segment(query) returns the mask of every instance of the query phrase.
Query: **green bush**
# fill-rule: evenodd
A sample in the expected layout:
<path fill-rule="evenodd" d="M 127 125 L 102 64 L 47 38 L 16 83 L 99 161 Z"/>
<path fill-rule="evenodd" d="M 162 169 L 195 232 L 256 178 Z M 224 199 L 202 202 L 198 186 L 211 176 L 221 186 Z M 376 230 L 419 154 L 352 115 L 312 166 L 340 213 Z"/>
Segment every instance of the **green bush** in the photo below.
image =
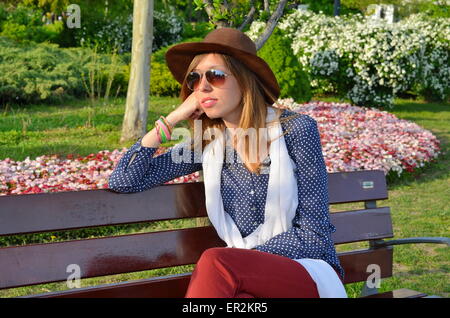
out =
<path fill-rule="evenodd" d="M 165 54 L 169 48 L 174 45 L 170 45 L 162 48 L 152 54 L 151 61 L 151 68 L 150 89 L 151 95 L 158 96 L 168 96 L 177 97 L 179 94 L 181 86 L 174 78 L 166 64 L 165 58 Z M 202 40 L 202 38 L 190 38 L 178 43 L 191 42 L 197 42 Z"/>
<path fill-rule="evenodd" d="M 1 35 L 17 41 L 27 41 L 39 43 L 47 41 L 50 42 L 56 42 L 59 38 L 64 28 L 64 22 L 58 21 L 53 24 L 45 25 L 34 27 L 30 27 L 26 25 L 16 23 L 8 21 L 3 24 Z"/>
<path fill-rule="evenodd" d="M 337 19 L 308 11 L 298 11 L 283 17 L 277 25 L 292 42 L 292 49 L 311 79 L 311 86 L 314 93 L 331 93 L 348 99 L 354 104 L 360 106 L 391 108 L 395 97 L 413 93 L 422 95 L 428 99 L 446 101 L 450 93 L 449 42 L 446 36 L 450 25 L 448 19 L 432 19 L 423 14 L 412 15 L 395 23 L 373 23 L 372 19 L 359 15 Z M 254 29 L 261 26 L 256 23 Z"/>
<path fill-rule="evenodd" d="M 77 70 L 78 65 L 72 61 L 66 53 L 56 47 L 49 45 L 40 45 L 32 48 L 24 45 L 12 45 L 13 41 L 9 41 L 9 46 L 4 43 L 8 41 L 3 40 L 0 44 L 0 101 L 2 104 L 7 102 L 20 103 L 29 103 L 44 100 L 52 100 L 56 97 L 62 97 L 67 94 L 72 95 L 77 95 L 82 93 L 82 87 Z"/>
<path fill-rule="evenodd" d="M 302 66 L 292 52 L 290 41 L 283 35 L 282 31 L 277 28 L 275 28 L 272 34 L 261 49 L 258 52 L 258 56 L 264 59 L 269 65 L 273 71 L 278 81 L 281 90 L 280 93 L 280 98 L 287 98 L 291 97 L 297 102 L 307 102 L 312 98 L 309 78 Z"/>
<path fill-rule="evenodd" d="M 107 88 L 108 80 L 112 75 L 111 95 L 118 93 L 122 94 L 126 91 L 129 75 L 128 66 L 121 61 L 113 62 L 111 55 L 101 55 L 85 48 L 77 48 L 63 49 L 54 44 L 35 44 L 31 45 L 20 44 L 5 38 L 0 38 L 0 105 L 7 103 L 24 104 L 44 101 L 49 102 L 57 102 L 64 98 L 71 97 L 84 97 L 90 94 L 91 80 L 93 79 L 95 83 L 94 87 L 96 96 L 103 95 Z"/>
<path fill-rule="evenodd" d="M 177 97 L 179 94 L 181 86 L 173 77 L 171 73 L 166 64 L 160 63 L 152 60 L 151 65 L 150 92 L 152 96 L 168 96 Z"/>
<path fill-rule="evenodd" d="M 199 38 L 203 39 L 209 32 L 213 30 L 213 27 L 207 22 L 192 22 L 190 23 L 185 23 L 184 26 L 182 36 L 183 39 Z"/>
<path fill-rule="evenodd" d="M 45 41 L 55 43 L 59 43 L 63 34 L 64 29 L 65 29 L 63 21 L 57 21 L 52 24 L 43 24 L 41 20 L 43 11 L 37 8 L 30 8 L 20 5 L 13 9 L 6 10 L 6 6 L 0 7 L 0 35 L 17 41 L 41 43 Z"/>
<path fill-rule="evenodd" d="M 83 66 L 80 70 L 83 86 L 86 94 L 92 98 L 101 98 L 113 96 L 121 96 L 126 94 L 129 80 L 130 66 L 124 62 L 125 58 L 120 55 L 114 54 L 108 54 L 98 53 L 96 50 L 75 48 L 77 49 L 68 49 L 76 55 L 75 59 Z M 84 52 L 85 56 L 80 56 Z"/>
<path fill-rule="evenodd" d="M 2 3 L 0 3 L 0 33 L 1 31 L 1 25 L 2 25 L 4 21 L 6 21 L 8 14 L 7 10 L 6 9 L 6 5 Z"/>

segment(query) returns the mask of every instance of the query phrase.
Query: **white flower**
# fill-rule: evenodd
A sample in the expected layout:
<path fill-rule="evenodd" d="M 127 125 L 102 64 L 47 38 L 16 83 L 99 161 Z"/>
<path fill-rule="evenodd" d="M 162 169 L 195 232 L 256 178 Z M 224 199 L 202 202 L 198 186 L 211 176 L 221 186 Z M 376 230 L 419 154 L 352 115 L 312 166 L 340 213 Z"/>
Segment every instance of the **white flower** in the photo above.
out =
<path fill-rule="evenodd" d="M 353 102 L 373 105 L 390 106 L 395 95 L 416 85 L 426 88 L 443 100 L 448 96 L 450 80 L 449 33 L 450 21 L 445 19 L 428 20 L 423 14 L 413 15 L 397 23 L 389 24 L 371 23 L 359 15 L 337 19 L 308 11 L 297 11 L 281 19 L 278 25 L 292 39 L 292 49 L 311 77 L 312 86 L 323 89 L 335 86 L 327 76 L 338 75 L 333 78 L 341 78 L 354 85 L 347 93 Z M 385 88 L 381 91 L 374 83 L 378 83 Z M 344 74 L 338 74 L 340 64 Z M 315 80 L 316 76 L 322 77 L 320 81 Z"/>

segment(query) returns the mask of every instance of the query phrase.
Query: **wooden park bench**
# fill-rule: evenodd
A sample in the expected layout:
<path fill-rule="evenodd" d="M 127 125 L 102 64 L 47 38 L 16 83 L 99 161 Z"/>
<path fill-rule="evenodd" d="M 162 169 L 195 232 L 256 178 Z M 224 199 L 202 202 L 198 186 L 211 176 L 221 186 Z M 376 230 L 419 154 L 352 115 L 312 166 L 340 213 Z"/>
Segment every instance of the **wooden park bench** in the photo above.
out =
<path fill-rule="evenodd" d="M 86 278 L 164 268 L 182 265 L 195 264 L 204 250 L 213 247 L 225 246 L 224 242 L 218 237 L 213 226 L 204 226 L 98 238 L 5 247 L 0 248 L 0 289 L 34 285 L 68 280 L 67 268 L 71 264 L 78 264 L 82 278 Z M 99 190 L 6 196 L 0 196 L 0 236 L 54 231 L 178 219 L 205 217 L 206 213 L 203 182 L 194 183 L 162 185 L 141 193 L 125 194 L 116 193 L 109 190 Z M 329 192 L 330 204 L 353 202 L 364 202 L 365 209 L 331 213 L 331 220 L 338 230 L 332 236 L 336 244 L 369 241 L 369 248 L 338 253 L 341 263 L 345 270 L 345 284 L 366 281 L 373 272 L 367 270 L 370 264 L 379 264 L 381 278 L 391 277 L 393 273 L 393 245 L 409 243 L 440 243 L 449 244 L 449 238 L 420 238 L 385 240 L 394 237 L 389 207 L 377 207 L 376 200 L 388 199 L 385 177 L 383 171 L 329 173 Z M 26 297 L 184 297 L 190 278 L 190 272 L 173 275 L 88 287 L 70 289 L 63 291 L 32 295 Z M 360 296 L 369 297 L 427 297 L 425 293 L 404 289 L 381 293 L 366 283 Z"/>

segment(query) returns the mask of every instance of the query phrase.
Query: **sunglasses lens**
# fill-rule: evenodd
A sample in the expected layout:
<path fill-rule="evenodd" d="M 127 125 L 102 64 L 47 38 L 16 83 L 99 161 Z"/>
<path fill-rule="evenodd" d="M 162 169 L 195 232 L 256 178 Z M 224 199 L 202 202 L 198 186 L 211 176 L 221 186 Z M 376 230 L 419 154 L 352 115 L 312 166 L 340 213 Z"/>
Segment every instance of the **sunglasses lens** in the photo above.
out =
<path fill-rule="evenodd" d="M 226 76 L 228 76 L 223 71 L 211 69 L 212 70 L 209 70 L 205 73 L 206 79 L 209 83 L 215 87 L 220 87 L 224 85 Z M 197 72 L 190 72 L 186 78 L 186 83 L 189 89 L 193 90 L 197 90 L 201 80 L 201 75 Z"/>
<path fill-rule="evenodd" d="M 216 87 L 220 87 L 224 85 L 225 81 L 226 75 L 225 73 L 219 70 L 209 70 L 205 73 L 207 81 L 212 85 Z"/>
<path fill-rule="evenodd" d="M 186 79 L 186 83 L 189 89 L 193 90 L 197 89 L 197 87 L 200 81 L 200 74 L 199 74 L 196 72 L 190 72 L 187 77 Z"/>

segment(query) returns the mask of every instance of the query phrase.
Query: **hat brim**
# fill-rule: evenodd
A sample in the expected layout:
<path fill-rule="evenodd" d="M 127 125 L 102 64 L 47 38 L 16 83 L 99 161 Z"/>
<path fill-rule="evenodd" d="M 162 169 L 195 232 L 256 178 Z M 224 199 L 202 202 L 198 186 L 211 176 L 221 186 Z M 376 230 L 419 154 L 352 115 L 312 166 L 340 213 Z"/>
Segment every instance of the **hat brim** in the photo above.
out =
<path fill-rule="evenodd" d="M 168 50 L 165 55 L 167 65 L 172 74 L 177 81 L 182 84 L 186 75 L 187 69 L 195 55 L 206 53 L 223 53 L 234 57 L 243 63 L 246 67 L 257 75 L 259 79 L 277 100 L 280 94 L 280 89 L 276 78 L 273 72 L 267 63 L 261 58 L 255 55 L 229 46 L 216 43 L 200 42 L 189 42 L 175 45 Z M 275 101 L 268 100 L 269 102 L 274 103 Z"/>

